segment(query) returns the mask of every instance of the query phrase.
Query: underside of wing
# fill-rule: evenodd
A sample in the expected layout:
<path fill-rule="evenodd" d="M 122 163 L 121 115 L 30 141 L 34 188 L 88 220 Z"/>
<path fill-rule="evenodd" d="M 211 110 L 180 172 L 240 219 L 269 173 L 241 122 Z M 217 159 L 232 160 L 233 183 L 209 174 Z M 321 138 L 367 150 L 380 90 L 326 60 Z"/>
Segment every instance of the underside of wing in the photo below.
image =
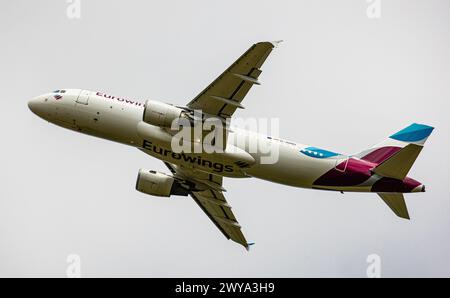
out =
<path fill-rule="evenodd" d="M 190 193 L 192 197 L 200 207 L 224 235 L 228 239 L 230 239 L 242 245 L 247 249 L 249 244 L 248 244 L 241 230 L 241 226 L 239 224 L 232 211 L 230 206 L 225 199 L 222 192 L 218 192 L 213 190 L 205 190 L 207 191 L 194 192 Z"/>
<path fill-rule="evenodd" d="M 261 73 L 260 68 L 266 59 L 278 42 L 261 42 L 255 44 L 246 51 L 243 55 L 196 97 L 186 106 L 195 110 L 201 110 L 207 114 L 227 118 L 231 117 L 237 108 L 243 108 L 241 102 L 254 84 L 259 84 L 258 78 Z"/>
<path fill-rule="evenodd" d="M 188 169 L 181 168 L 175 165 L 169 163 L 165 163 L 174 175 L 195 185 L 195 189 L 190 191 L 190 195 L 208 217 L 224 235 L 226 238 L 242 245 L 248 250 L 250 244 L 247 241 L 241 230 L 241 227 L 232 211 L 231 207 L 226 200 L 223 192 L 225 191 L 222 185 L 223 177 L 201 172 L 195 172 Z"/>

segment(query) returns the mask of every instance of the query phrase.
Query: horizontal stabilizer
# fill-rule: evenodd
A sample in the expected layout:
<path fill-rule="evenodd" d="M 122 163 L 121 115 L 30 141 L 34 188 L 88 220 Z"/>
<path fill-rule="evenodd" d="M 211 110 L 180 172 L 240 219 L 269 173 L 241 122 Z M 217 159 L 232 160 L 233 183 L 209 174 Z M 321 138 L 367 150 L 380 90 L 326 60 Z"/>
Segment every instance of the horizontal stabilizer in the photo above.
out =
<path fill-rule="evenodd" d="M 378 193 L 378 194 L 381 198 L 397 216 L 409 220 L 410 218 L 403 194 L 399 193 Z"/>
<path fill-rule="evenodd" d="M 416 160 L 421 151 L 423 147 L 419 145 L 413 144 L 409 144 L 403 148 L 399 151 L 376 167 L 372 171 L 375 173 L 384 177 L 387 177 L 402 180 L 406 177 L 409 171 Z"/>

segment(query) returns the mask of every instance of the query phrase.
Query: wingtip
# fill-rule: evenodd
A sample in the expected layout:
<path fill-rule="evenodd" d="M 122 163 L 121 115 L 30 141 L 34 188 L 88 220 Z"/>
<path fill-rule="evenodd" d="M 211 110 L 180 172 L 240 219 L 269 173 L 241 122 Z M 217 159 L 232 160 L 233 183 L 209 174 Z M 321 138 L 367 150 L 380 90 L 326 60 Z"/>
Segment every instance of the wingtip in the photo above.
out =
<path fill-rule="evenodd" d="M 269 41 L 265 40 L 267 41 L 261 41 L 254 44 L 253 46 L 262 45 L 267 46 L 273 48 L 275 48 L 279 46 L 279 44 L 283 42 L 283 40 Z"/>
<path fill-rule="evenodd" d="M 251 246 L 252 246 L 256 243 L 251 242 L 249 243 L 247 243 L 246 250 L 249 251 L 250 251 Z"/>
<path fill-rule="evenodd" d="M 275 41 L 271 41 L 271 42 L 275 48 L 276 47 L 281 43 L 284 41 L 282 40 L 277 40 Z"/>

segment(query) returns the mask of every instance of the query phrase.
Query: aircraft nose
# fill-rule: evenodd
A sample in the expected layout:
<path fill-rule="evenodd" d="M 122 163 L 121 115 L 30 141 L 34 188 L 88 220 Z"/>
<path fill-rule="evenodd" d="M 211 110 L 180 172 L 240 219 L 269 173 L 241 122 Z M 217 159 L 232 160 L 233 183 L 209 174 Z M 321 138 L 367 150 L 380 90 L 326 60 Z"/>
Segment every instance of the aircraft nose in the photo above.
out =
<path fill-rule="evenodd" d="M 36 99 L 33 99 L 28 102 L 28 106 L 31 111 L 33 111 L 37 108 L 36 107 L 38 104 Z"/>
<path fill-rule="evenodd" d="M 32 99 L 28 102 L 28 106 L 31 111 L 37 115 L 41 117 L 42 117 L 45 111 L 45 98 L 41 96 L 39 96 Z"/>

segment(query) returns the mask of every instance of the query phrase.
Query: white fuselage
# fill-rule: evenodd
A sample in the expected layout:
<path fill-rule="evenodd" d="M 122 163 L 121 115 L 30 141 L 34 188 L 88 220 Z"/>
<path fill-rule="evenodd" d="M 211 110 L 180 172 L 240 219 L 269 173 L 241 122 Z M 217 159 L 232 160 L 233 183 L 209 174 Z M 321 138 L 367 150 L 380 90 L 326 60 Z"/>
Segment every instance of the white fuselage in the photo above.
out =
<path fill-rule="evenodd" d="M 44 94 L 32 100 L 29 104 L 34 113 L 54 124 L 83 133 L 136 147 L 158 159 L 181 166 L 226 177 L 254 177 L 287 185 L 308 188 L 312 187 L 315 180 L 349 158 L 339 154 L 331 158 L 321 159 L 299 153 L 309 147 L 304 145 L 273 138 L 241 129 L 232 128 L 228 139 L 227 148 L 224 153 L 177 154 L 172 152 L 170 148 L 170 141 L 171 135 L 161 128 L 143 122 L 144 104 L 138 101 L 115 97 L 101 93 L 77 89 L 66 89 L 60 98 L 56 98 L 54 93 Z M 253 152 L 249 149 L 248 144 L 258 143 L 278 149 L 276 162 L 267 163 L 261 162 L 261 157 L 268 155 L 259 151 Z M 342 188 L 346 190 L 370 191 L 370 184 L 354 189 Z M 245 167 L 238 166 L 235 162 L 245 162 Z"/>

